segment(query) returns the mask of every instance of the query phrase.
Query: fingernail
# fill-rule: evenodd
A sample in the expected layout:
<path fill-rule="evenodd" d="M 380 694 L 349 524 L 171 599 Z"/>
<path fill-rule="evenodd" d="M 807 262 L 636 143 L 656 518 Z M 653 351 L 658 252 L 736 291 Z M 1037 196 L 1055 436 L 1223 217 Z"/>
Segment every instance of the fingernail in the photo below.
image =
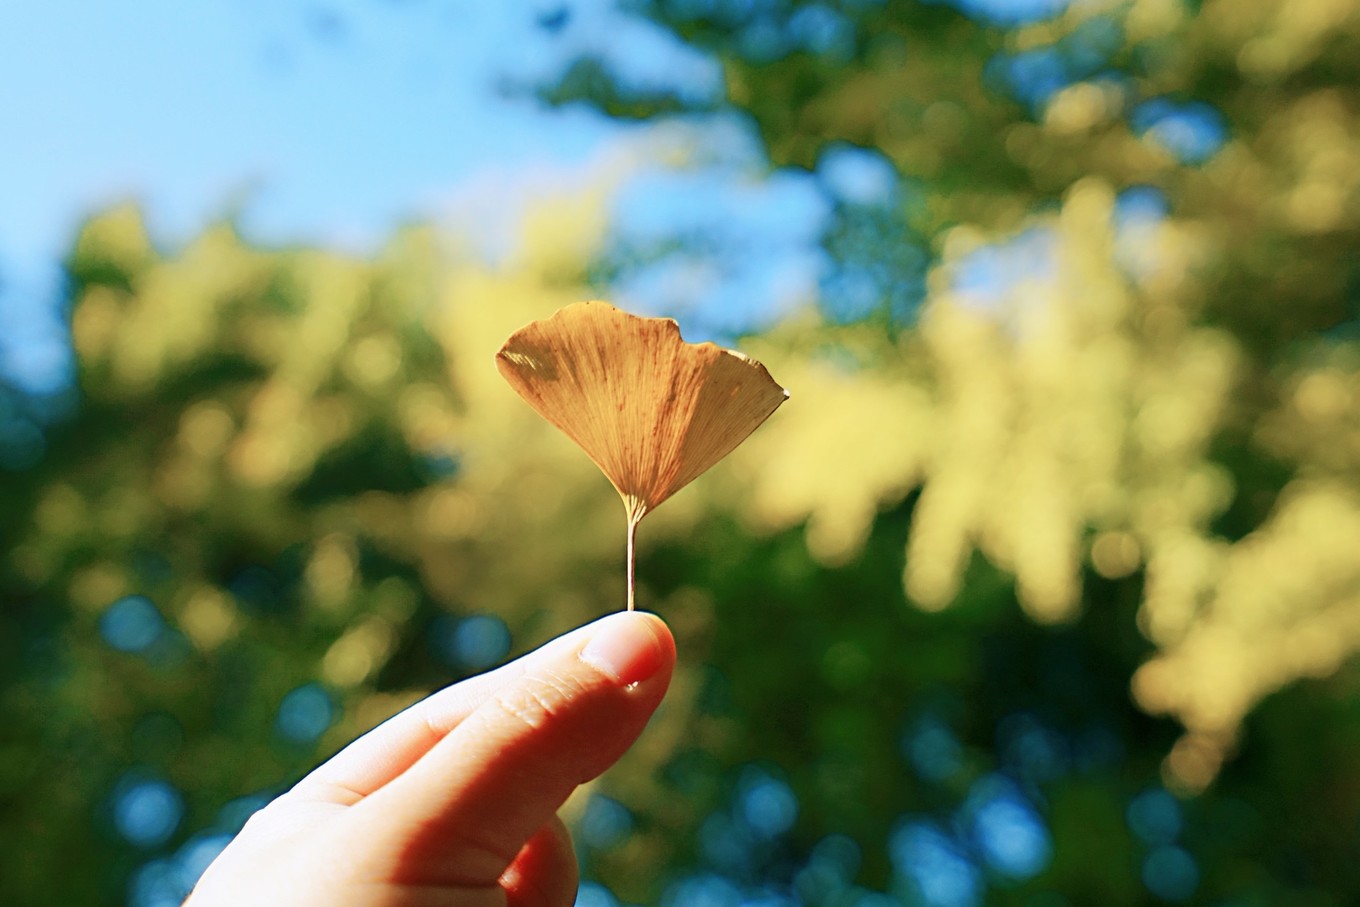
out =
<path fill-rule="evenodd" d="M 625 686 L 639 683 L 651 677 L 660 669 L 665 657 L 665 648 L 654 624 L 660 622 L 660 618 L 642 613 L 634 612 L 612 615 L 602 620 L 598 629 L 580 653 L 580 659 Z"/>

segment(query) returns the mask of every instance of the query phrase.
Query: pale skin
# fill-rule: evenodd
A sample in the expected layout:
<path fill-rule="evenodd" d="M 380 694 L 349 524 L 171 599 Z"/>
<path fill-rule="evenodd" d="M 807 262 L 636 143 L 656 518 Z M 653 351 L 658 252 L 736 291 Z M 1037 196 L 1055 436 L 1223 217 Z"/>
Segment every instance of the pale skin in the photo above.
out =
<path fill-rule="evenodd" d="M 636 739 L 667 690 L 675 660 L 674 638 L 659 617 L 641 612 L 623 612 L 582 627 L 505 666 L 437 692 L 364 735 L 251 818 L 234 841 L 206 871 L 185 907 L 231 907 L 257 903 L 288 907 L 570 907 L 579 881 L 570 837 L 556 813 L 574 789 L 610 767 Z"/>

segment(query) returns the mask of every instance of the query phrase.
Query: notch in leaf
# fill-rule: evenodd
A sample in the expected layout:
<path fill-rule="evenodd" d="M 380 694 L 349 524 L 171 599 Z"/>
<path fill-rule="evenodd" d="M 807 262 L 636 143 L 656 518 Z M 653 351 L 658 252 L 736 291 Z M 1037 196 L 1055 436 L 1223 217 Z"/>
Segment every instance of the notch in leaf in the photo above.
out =
<path fill-rule="evenodd" d="M 513 388 L 541 415 L 575 441 L 602 470 L 622 497 L 627 517 L 627 608 L 634 609 L 635 538 L 637 525 L 645 515 L 734 449 L 789 397 L 759 362 L 711 343 L 684 343 L 674 319 L 635 317 L 601 301 L 572 304 L 513 333 L 496 356 L 498 368 Z"/>

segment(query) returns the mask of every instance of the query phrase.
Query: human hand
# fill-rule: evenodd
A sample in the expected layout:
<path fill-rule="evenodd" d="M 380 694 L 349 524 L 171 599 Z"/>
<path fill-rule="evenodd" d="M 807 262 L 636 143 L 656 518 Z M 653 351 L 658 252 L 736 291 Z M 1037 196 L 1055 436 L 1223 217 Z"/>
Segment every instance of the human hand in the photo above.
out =
<path fill-rule="evenodd" d="M 402 712 L 354 742 L 256 814 L 205 873 L 184 907 L 337 907 L 562 907 L 573 904 L 579 880 L 571 841 L 556 812 L 576 786 L 595 777 L 615 762 L 639 735 L 667 689 L 676 657 L 673 636 L 658 616 L 637 612 L 620 612 L 584 626 L 503 667 L 448 687 Z"/>

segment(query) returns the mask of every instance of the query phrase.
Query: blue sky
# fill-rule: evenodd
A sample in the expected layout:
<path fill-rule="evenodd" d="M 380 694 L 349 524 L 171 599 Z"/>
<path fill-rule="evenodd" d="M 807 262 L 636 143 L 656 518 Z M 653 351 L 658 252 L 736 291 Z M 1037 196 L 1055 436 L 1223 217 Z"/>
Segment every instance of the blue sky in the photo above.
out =
<path fill-rule="evenodd" d="M 104 206 L 131 198 L 143 206 L 155 238 L 173 245 L 224 214 L 232 214 L 250 239 L 267 243 L 299 242 L 357 251 L 374 248 L 401 221 L 457 221 L 457 199 L 506 193 L 545 170 L 566 180 L 637 130 L 582 108 L 552 110 L 497 89 L 504 84 L 527 85 L 552 75 L 579 51 L 599 51 L 640 85 L 676 84 L 691 97 L 713 96 L 722 89 L 718 65 L 667 39 L 658 29 L 617 12 L 608 0 L 580 0 L 552 33 L 537 23 L 544 12 L 537 3 L 466 0 L 336 0 L 323 5 L 297 0 L 145 0 L 91 3 L 79 0 L 0 6 L 0 371 L 37 392 L 61 386 L 71 369 L 63 329 L 53 304 L 59 289 L 58 264 L 83 217 Z"/>
<path fill-rule="evenodd" d="M 145 0 L 92 4 L 78 0 L 49 0 L 0 9 L 0 104 L 7 132 L 0 183 L 7 201 L 0 225 L 0 248 L 21 258 L 52 251 L 87 207 L 135 195 L 146 204 L 154 225 L 173 234 L 188 231 L 230 206 L 241 205 L 245 225 L 263 239 L 316 241 L 363 246 L 382 236 L 394 219 L 430 214 L 441 195 L 491 164 L 581 160 L 624 128 L 584 110 L 547 111 L 526 99 L 506 100 L 494 88 L 502 79 L 524 83 L 553 74 L 570 51 L 589 46 L 588 37 L 626 21 L 602 2 L 576 4 L 577 15 L 562 37 L 581 32 L 581 40 L 551 40 L 536 25 L 533 3 L 344 1 L 322 7 L 290 0 Z M 692 80 L 717 80 L 717 70 L 651 33 L 649 54 L 632 56 L 660 63 L 658 49 L 668 47 L 672 65 Z M 631 19 L 634 47 L 650 31 Z"/>

